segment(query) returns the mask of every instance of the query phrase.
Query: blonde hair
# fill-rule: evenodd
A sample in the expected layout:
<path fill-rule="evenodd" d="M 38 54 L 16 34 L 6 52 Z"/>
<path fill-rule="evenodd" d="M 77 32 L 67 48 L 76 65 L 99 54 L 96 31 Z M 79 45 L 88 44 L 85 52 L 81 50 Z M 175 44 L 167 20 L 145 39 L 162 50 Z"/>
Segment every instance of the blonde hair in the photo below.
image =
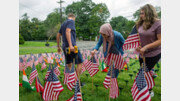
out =
<path fill-rule="evenodd" d="M 157 18 L 158 20 L 158 16 L 156 10 L 152 5 L 148 4 L 144 5 L 143 7 L 141 7 L 140 11 L 144 11 L 145 15 L 145 19 L 143 20 L 140 16 L 137 22 L 136 23 L 136 27 L 138 28 L 142 25 L 144 30 L 145 30 L 149 29 L 156 20 Z"/>

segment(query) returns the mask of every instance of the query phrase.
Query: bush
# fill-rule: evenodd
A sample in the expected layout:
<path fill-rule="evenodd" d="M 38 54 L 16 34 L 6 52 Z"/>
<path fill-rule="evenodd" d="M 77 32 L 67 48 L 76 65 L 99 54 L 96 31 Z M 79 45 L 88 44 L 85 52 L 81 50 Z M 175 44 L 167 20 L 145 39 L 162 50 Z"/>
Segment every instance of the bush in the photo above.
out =
<path fill-rule="evenodd" d="M 19 44 L 24 44 L 25 43 L 24 39 L 21 35 L 20 33 L 19 36 Z"/>

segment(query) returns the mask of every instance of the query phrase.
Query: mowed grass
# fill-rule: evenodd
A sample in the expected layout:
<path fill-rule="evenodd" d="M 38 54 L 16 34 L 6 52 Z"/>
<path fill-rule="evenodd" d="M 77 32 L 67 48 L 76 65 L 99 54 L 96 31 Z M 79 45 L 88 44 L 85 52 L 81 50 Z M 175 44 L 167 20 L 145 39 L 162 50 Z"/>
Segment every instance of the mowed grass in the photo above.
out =
<path fill-rule="evenodd" d="M 109 89 L 105 89 L 103 85 L 103 82 L 107 74 L 108 73 L 101 72 L 100 65 L 99 67 L 100 71 L 94 76 L 91 78 L 88 72 L 86 70 L 80 77 L 80 79 L 81 83 L 85 83 L 85 85 L 81 87 L 81 90 L 84 95 L 83 96 L 83 101 L 109 101 Z M 119 97 L 116 99 L 111 99 L 111 101 L 133 101 L 131 92 L 131 88 L 132 86 L 137 73 L 132 72 L 134 71 L 138 72 L 139 67 L 140 68 L 138 60 L 133 59 L 132 58 L 128 64 L 129 68 L 128 70 L 120 71 L 120 72 L 117 79 L 118 83 L 118 87 L 119 86 L 123 88 L 120 92 Z M 35 91 L 28 91 L 23 87 L 19 87 L 19 100 L 22 101 L 43 101 L 40 95 L 40 94 Z M 156 64 L 154 69 L 159 69 L 158 73 L 157 71 L 158 77 L 154 79 L 155 81 L 155 86 L 153 89 L 153 90 L 155 94 L 153 98 L 152 97 L 152 101 L 161 101 L 161 64 L 159 61 L 160 67 L 158 68 Z M 69 99 L 74 93 L 74 88 L 72 92 L 68 90 L 66 85 L 63 84 L 64 76 L 63 72 L 64 68 L 62 65 L 59 69 L 60 69 L 61 75 L 58 77 L 60 81 L 63 86 L 64 90 L 60 93 L 59 97 L 59 101 L 65 101 Z M 43 79 L 44 79 L 48 68 L 48 64 L 47 63 L 47 68 L 41 71 L 41 65 L 37 65 L 36 67 L 39 75 L 40 80 L 43 86 L 44 86 L 45 82 Z M 27 68 L 26 71 L 27 77 L 29 78 L 31 70 L 31 68 Z M 19 75 L 19 81 L 21 84 L 22 80 L 22 73 L 20 70 Z M 131 78 L 129 75 L 129 74 L 133 74 L 132 80 Z M 127 85 L 125 84 L 127 83 L 123 80 L 127 80 L 129 81 Z M 33 86 L 35 86 L 35 79 L 32 85 Z M 95 84 L 96 84 L 100 85 L 96 88 Z M 92 78 L 93 80 L 93 87 L 92 84 Z M 88 74 L 88 77 L 85 75 Z"/>
<path fill-rule="evenodd" d="M 40 42 L 30 41 L 26 41 L 25 44 L 21 45 L 19 45 L 19 55 L 31 54 L 32 53 L 33 54 L 44 53 L 48 52 L 47 53 L 53 52 L 57 52 L 57 46 L 56 48 L 57 44 L 56 42 L 49 42 L 49 46 L 47 46 L 49 47 L 45 46 L 46 42 Z"/>

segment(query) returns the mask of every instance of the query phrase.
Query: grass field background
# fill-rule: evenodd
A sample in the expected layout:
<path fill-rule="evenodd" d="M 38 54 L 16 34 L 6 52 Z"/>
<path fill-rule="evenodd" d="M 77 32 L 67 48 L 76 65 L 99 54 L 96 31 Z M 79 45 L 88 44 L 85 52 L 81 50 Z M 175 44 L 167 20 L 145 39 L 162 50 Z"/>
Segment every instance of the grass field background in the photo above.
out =
<path fill-rule="evenodd" d="M 30 41 L 26 41 L 25 44 L 21 45 L 19 45 L 19 55 L 31 54 L 32 53 L 33 54 L 44 53 L 48 52 L 46 53 L 57 52 L 57 46 L 56 48 L 57 44 L 56 42 L 49 42 L 50 46 L 49 47 L 45 46 L 46 42 L 38 42 Z"/>
<path fill-rule="evenodd" d="M 99 68 L 100 70 L 96 75 L 91 78 L 88 72 L 86 70 L 80 77 L 80 82 L 85 84 L 81 88 L 83 95 L 83 101 L 108 101 L 109 99 L 109 90 L 107 89 L 103 86 L 103 82 L 107 74 L 108 73 L 101 72 L 101 64 L 100 62 Z M 132 100 L 131 88 L 139 68 L 140 68 L 138 60 L 132 59 L 131 58 L 128 64 L 129 69 L 126 71 L 127 70 L 120 71 L 120 72 L 117 79 L 118 83 L 118 87 L 119 86 L 123 88 L 120 92 L 119 97 L 116 99 L 111 99 L 111 101 L 132 101 L 133 99 Z M 36 42 L 26 41 L 24 45 L 19 45 L 19 55 L 30 54 L 30 53 L 35 54 L 48 52 L 47 53 L 53 52 L 57 52 L 57 48 L 55 46 L 57 45 L 56 42 L 49 42 L 50 46 L 48 47 L 45 46 L 45 42 Z M 19 87 L 19 101 L 43 101 L 40 95 L 40 94 L 35 91 L 28 91 L 23 87 Z M 152 99 L 152 101 L 161 101 L 161 64 L 159 61 L 160 67 L 157 67 L 157 65 L 155 65 L 155 69 L 158 70 L 156 69 L 160 70 L 156 72 L 158 76 L 158 77 L 154 79 L 155 81 L 155 86 L 153 89 L 155 95 Z M 63 72 L 64 68 L 64 66 L 62 66 L 58 69 L 60 69 L 61 75 L 58 77 L 64 89 L 59 96 L 59 101 L 65 101 L 69 99 L 74 93 L 74 88 L 72 92 L 68 90 L 66 85 L 63 84 L 64 76 Z M 47 68 L 41 71 L 41 64 L 38 64 L 36 67 L 39 75 L 38 75 L 41 82 L 44 87 L 45 82 L 44 79 L 49 65 L 47 63 Z M 29 80 L 29 77 L 31 72 L 31 68 L 27 68 L 26 71 L 27 76 Z M 22 76 L 23 72 L 19 71 L 19 82 L 22 83 Z M 129 74 L 133 74 L 132 80 Z M 93 79 L 93 83 L 94 85 L 92 89 L 92 78 Z M 35 86 L 35 79 L 32 85 L 33 86 Z M 126 84 L 125 80 L 129 81 L 127 85 Z M 100 85 L 96 88 L 95 84 L 96 84 Z M 133 72 L 136 71 L 136 73 Z"/>
<path fill-rule="evenodd" d="M 107 73 L 106 73 L 99 71 L 96 75 L 91 78 L 88 72 L 86 71 L 80 76 L 81 83 L 84 83 L 84 86 L 81 87 L 82 93 L 84 94 L 83 97 L 83 101 L 108 101 L 109 97 L 109 90 L 104 88 L 103 83 L 104 80 Z M 120 92 L 120 94 L 118 98 L 116 99 L 111 99 L 111 101 L 131 101 L 133 100 L 132 97 L 130 89 L 131 89 L 132 85 L 136 75 L 137 74 L 132 71 L 134 71 L 138 72 L 139 67 L 139 63 L 137 60 L 133 59 L 131 59 L 128 65 L 130 69 L 121 71 L 120 72 L 117 79 L 118 83 L 118 87 L 119 86 L 123 88 Z M 35 91 L 28 91 L 24 88 L 23 87 L 19 87 L 19 100 L 22 101 L 43 101 L 40 95 L 40 94 Z M 73 91 L 69 91 L 67 88 L 67 86 L 63 84 L 64 75 L 63 73 L 64 67 L 62 66 L 59 68 L 61 72 L 61 75 L 58 77 L 64 89 L 59 96 L 59 101 L 65 101 L 69 99 L 74 93 L 74 89 Z M 155 69 L 159 69 L 158 73 L 157 71 L 158 76 L 159 77 L 155 78 L 155 87 L 153 88 L 155 95 L 152 99 L 152 101 L 161 101 L 161 69 L 156 66 L 155 65 Z M 45 77 L 46 72 L 48 68 L 48 67 L 45 69 L 41 71 L 41 69 L 40 65 L 37 65 L 36 67 L 38 71 L 39 77 L 42 84 L 44 86 L 45 81 L 43 80 Z M 27 77 L 29 78 L 31 70 L 31 68 L 27 68 L 26 71 Z M 22 72 L 19 72 L 19 81 L 21 84 L 22 80 Z M 129 75 L 129 74 L 133 74 L 132 80 L 131 78 Z M 92 78 L 93 79 L 93 83 L 94 85 L 92 89 Z M 35 79 L 32 85 L 33 86 L 35 86 Z M 127 80 L 129 81 L 127 85 L 126 84 L 125 80 Z M 95 84 L 96 84 L 100 85 L 96 88 Z M 159 62 L 160 66 L 161 68 L 161 64 Z M 85 75 L 88 74 L 88 77 Z M 99 68 L 101 71 L 100 67 L 99 65 Z"/>

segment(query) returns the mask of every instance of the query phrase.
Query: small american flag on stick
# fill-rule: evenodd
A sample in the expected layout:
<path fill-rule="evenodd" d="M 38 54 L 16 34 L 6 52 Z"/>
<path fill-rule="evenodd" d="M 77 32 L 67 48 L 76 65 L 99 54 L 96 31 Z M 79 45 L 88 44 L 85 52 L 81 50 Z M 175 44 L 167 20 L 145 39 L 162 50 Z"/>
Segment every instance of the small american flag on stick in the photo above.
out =
<path fill-rule="evenodd" d="M 136 26 L 134 26 L 131 33 L 129 35 L 125 41 L 124 45 L 123 46 L 123 50 L 127 50 L 137 48 L 139 45 L 140 44 L 139 35 L 137 31 Z"/>
<path fill-rule="evenodd" d="M 134 101 L 150 101 L 151 99 L 151 97 L 149 93 L 149 89 L 144 75 L 144 68 L 140 68 L 138 75 L 137 75 L 135 80 L 134 81 L 133 85 L 131 89 L 131 91 Z"/>
<path fill-rule="evenodd" d="M 43 99 L 46 101 L 58 100 L 58 97 L 60 93 L 64 90 L 63 87 L 55 74 L 53 70 L 54 69 L 51 69 L 48 77 L 46 82 L 44 86 Z"/>
<path fill-rule="evenodd" d="M 34 79 L 34 78 L 38 76 L 38 73 L 36 68 L 34 64 L 33 65 L 32 69 L 29 80 L 30 85 L 31 85 Z"/>
<path fill-rule="evenodd" d="M 124 65 L 123 55 L 122 57 L 121 54 L 114 45 L 112 46 L 111 46 L 110 50 L 105 58 L 104 62 L 109 66 L 113 65 L 112 64 L 112 61 L 114 61 L 114 64 L 115 68 L 121 70 L 119 69 L 123 69 Z"/>

